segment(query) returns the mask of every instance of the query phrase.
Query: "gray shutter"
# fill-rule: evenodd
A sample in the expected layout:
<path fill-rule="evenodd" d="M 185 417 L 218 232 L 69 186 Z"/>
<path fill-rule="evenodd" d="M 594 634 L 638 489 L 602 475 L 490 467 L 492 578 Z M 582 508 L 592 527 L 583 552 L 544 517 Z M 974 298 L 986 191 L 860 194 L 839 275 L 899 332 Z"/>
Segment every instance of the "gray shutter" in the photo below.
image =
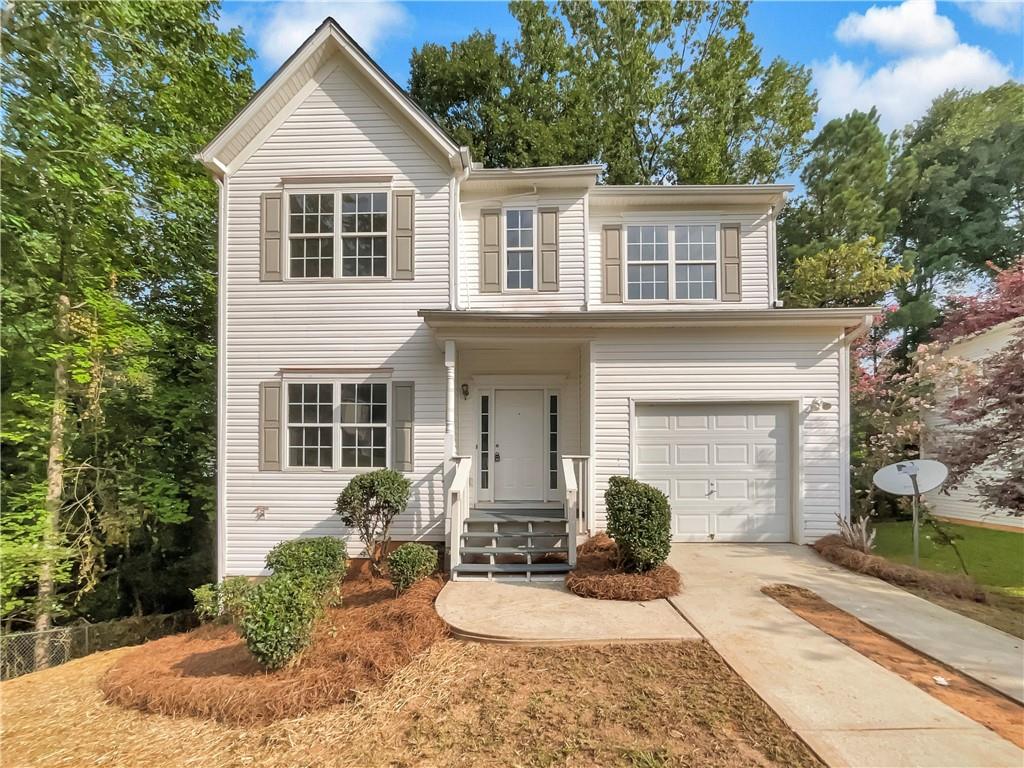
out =
<path fill-rule="evenodd" d="M 501 214 L 500 209 L 481 210 L 479 235 L 480 247 L 480 292 L 485 293 L 501 292 L 501 271 L 500 224 Z"/>
<path fill-rule="evenodd" d="M 623 299 L 622 291 L 623 275 L 623 270 L 621 248 L 621 224 L 605 224 L 602 231 L 602 303 L 622 303 Z"/>
<path fill-rule="evenodd" d="M 276 471 L 282 469 L 281 452 L 281 443 L 282 383 L 278 381 L 269 381 L 260 383 L 259 398 L 259 471 Z"/>
<path fill-rule="evenodd" d="M 739 224 L 723 224 L 721 228 L 722 236 L 722 293 L 721 301 L 726 302 L 741 302 L 741 230 Z"/>
<path fill-rule="evenodd" d="M 260 221 L 260 281 L 282 281 L 282 214 L 283 194 L 279 191 L 262 193 L 261 198 Z"/>
<path fill-rule="evenodd" d="M 539 273 L 538 290 L 544 292 L 559 291 L 559 267 L 558 208 L 542 208 L 538 210 L 539 224 Z"/>
<path fill-rule="evenodd" d="M 392 214 L 393 218 L 392 243 L 392 279 L 399 280 L 412 280 L 414 276 L 414 256 L 415 190 L 395 190 L 392 195 Z"/>
<path fill-rule="evenodd" d="M 414 471 L 414 422 L 415 400 L 415 382 L 392 382 L 392 405 L 391 409 L 392 417 L 392 458 L 393 468 L 398 471 Z"/>

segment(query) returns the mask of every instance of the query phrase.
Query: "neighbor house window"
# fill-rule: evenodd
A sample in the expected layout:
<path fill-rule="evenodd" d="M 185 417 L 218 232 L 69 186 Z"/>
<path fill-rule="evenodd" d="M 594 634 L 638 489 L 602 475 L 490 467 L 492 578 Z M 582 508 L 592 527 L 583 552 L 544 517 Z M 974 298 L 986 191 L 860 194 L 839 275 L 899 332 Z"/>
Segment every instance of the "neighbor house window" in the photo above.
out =
<path fill-rule="evenodd" d="M 387 467 L 387 421 L 388 413 L 387 402 L 388 386 L 383 383 L 369 383 L 351 384 L 341 383 L 340 389 L 341 468 L 354 467 L 358 468 Z"/>
<path fill-rule="evenodd" d="M 334 193 L 323 194 L 290 194 L 289 199 L 289 273 L 291 277 L 302 278 L 334 277 Z"/>
<path fill-rule="evenodd" d="M 330 191 L 326 192 L 294 192 L 288 194 L 288 246 L 290 278 L 386 278 L 388 274 L 389 193 L 385 191 Z"/>
<path fill-rule="evenodd" d="M 382 192 L 367 193 L 343 193 L 341 203 L 342 275 L 346 277 L 387 277 L 388 193 Z"/>
<path fill-rule="evenodd" d="M 505 288 L 511 290 L 534 289 L 535 233 L 534 212 L 528 208 L 519 210 L 506 210 L 505 215 L 505 248 L 506 252 L 505 273 Z"/>
<path fill-rule="evenodd" d="M 686 225 L 675 227 L 675 271 L 676 299 L 717 299 L 717 233 L 715 225 Z"/>
<path fill-rule="evenodd" d="M 333 433 L 334 429 L 333 406 L 333 385 L 329 383 L 289 383 L 288 388 L 287 417 L 288 433 L 288 465 L 295 467 L 333 467 Z"/>
<path fill-rule="evenodd" d="M 718 229 L 716 225 L 698 224 L 694 225 L 631 225 L 626 228 L 627 300 L 714 300 L 718 298 Z"/>

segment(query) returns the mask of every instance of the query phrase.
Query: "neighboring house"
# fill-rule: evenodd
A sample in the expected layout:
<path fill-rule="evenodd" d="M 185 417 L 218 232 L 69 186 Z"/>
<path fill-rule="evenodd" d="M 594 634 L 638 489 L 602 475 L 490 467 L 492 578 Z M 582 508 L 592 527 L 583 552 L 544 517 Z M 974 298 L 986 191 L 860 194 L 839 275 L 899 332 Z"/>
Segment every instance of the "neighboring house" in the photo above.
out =
<path fill-rule="evenodd" d="M 927 494 L 927 500 L 933 514 L 944 519 L 998 529 L 1008 529 L 1024 531 L 1024 518 L 1014 515 L 1011 510 L 1000 508 L 984 508 L 976 495 L 977 469 L 956 489 L 947 492 L 940 490 Z M 943 357 L 979 363 L 1008 344 L 1013 336 L 1019 331 L 1022 319 L 1014 319 L 956 341 L 943 351 Z M 948 422 L 942 416 L 943 402 L 960 393 L 944 390 L 937 393 L 938 409 L 925 412 L 924 419 L 925 428 L 922 437 L 922 458 L 937 458 L 938 445 L 949 432 Z M 998 468 L 984 467 L 980 471 L 985 474 L 998 476 Z"/>
<path fill-rule="evenodd" d="M 352 476 L 379 467 L 395 467 L 413 482 L 411 503 L 392 528 L 395 539 L 446 542 L 458 575 L 504 573 L 532 576 L 566 569 L 550 553 L 573 555 L 576 536 L 605 527 L 603 495 L 611 475 L 631 475 L 661 488 L 671 499 L 677 541 L 810 542 L 836 529 L 836 513 L 848 515 L 848 347 L 870 321 L 871 309 L 791 310 L 777 308 L 775 224 L 789 186 L 600 186 L 598 165 L 486 170 L 447 137 L 333 20 L 327 19 L 199 156 L 220 185 L 219 277 L 218 560 L 220 574 L 259 574 L 267 550 L 283 538 L 329 534 L 357 540 L 334 515 L 334 500 Z"/>

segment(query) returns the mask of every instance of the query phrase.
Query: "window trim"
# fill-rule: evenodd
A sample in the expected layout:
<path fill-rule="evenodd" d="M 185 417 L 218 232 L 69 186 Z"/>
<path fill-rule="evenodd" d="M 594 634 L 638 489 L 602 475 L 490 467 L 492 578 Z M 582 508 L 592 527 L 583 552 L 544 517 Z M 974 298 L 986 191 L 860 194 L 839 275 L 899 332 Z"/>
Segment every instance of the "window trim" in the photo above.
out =
<path fill-rule="evenodd" d="M 538 205 L 508 205 L 501 208 L 500 236 L 501 244 L 501 293 L 515 294 L 532 293 L 538 293 L 538 284 L 539 232 Z M 507 213 L 512 211 L 531 211 L 533 224 L 531 249 L 533 258 L 532 281 L 532 288 L 507 288 L 508 260 L 507 231 Z M 520 246 L 513 250 L 526 250 Z"/>
<path fill-rule="evenodd" d="M 722 264 L 721 223 L 717 221 L 699 220 L 653 219 L 646 218 L 642 219 L 623 221 L 621 229 L 622 277 L 622 303 L 655 305 L 674 304 L 717 304 L 722 302 Z M 668 230 L 668 299 L 629 299 L 629 266 L 643 264 L 664 264 L 664 261 L 650 262 L 629 262 L 628 242 L 629 227 L 666 226 Z M 687 298 L 676 297 L 676 265 L 706 265 L 712 263 L 705 261 L 682 261 L 676 259 L 676 228 L 680 226 L 713 226 L 715 230 L 715 275 L 716 297 L 695 299 Z"/>
<path fill-rule="evenodd" d="M 394 235 L 393 200 L 393 188 L 391 184 L 375 184 L 362 183 L 349 185 L 285 185 L 283 190 L 282 213 L 282 280 L 290 282 L 377 282 L 392 280 L 392 242 Z M 387 228 L 384 235 L 386 247 L 385 252 L 386 274 L 382 276 L 342 276 L 343 263 L 341 221 L 341 202 L 343 194 L 383 193 L 384 192 L 386 204 Z M 292 236 L 290 229 L 290 196 L 305 194 L 316 195 L 334 194 L 334 202 L 333 263 L 334 277 L 292 277 L 291 272 L 290 247 Z M 376 233 L 372 236 L 380 236 Z"/>
<path fill-rule="evenodd" d="M 385 468 L 393 468 L 393 441 L 391 431 L 393 427 L 393 392 L 391 372 L 379 372 L 381 373 L 330 375 L 311 373 L 292 373 L 281 376 L 283 395 L 281 399 L 281 417 L 284 427 L 281 431 L 282 471 L 296 473 L 344 473 L 357 474 L 382 468 L 380 467 L 346 467 L 341 465 L 341 384 L 385 384 L 387 401 L 386 422 L 382 425 L 385 429 L 386 448 L 385 455 Z M 292 466 L 290 462 L 288 428 L 288 385 L 297 383 L 312 384 L 328 384 L 332 386 L 332 467 L 321 467 Z"/>

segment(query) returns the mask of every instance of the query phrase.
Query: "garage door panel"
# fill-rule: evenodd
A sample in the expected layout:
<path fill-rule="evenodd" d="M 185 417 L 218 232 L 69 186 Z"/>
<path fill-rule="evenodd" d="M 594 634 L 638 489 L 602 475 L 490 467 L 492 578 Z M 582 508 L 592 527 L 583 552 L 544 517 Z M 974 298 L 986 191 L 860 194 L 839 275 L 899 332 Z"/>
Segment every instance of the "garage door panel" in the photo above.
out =
<path fill-rule="evenodd" d="M 769 404 L 700 404 L 661 403 L 636 405 L 635 476 L 666 493 L 672 506 L 672 528 L 675 541 L 790 541 L 790 423 L 786 406 Z"/>

